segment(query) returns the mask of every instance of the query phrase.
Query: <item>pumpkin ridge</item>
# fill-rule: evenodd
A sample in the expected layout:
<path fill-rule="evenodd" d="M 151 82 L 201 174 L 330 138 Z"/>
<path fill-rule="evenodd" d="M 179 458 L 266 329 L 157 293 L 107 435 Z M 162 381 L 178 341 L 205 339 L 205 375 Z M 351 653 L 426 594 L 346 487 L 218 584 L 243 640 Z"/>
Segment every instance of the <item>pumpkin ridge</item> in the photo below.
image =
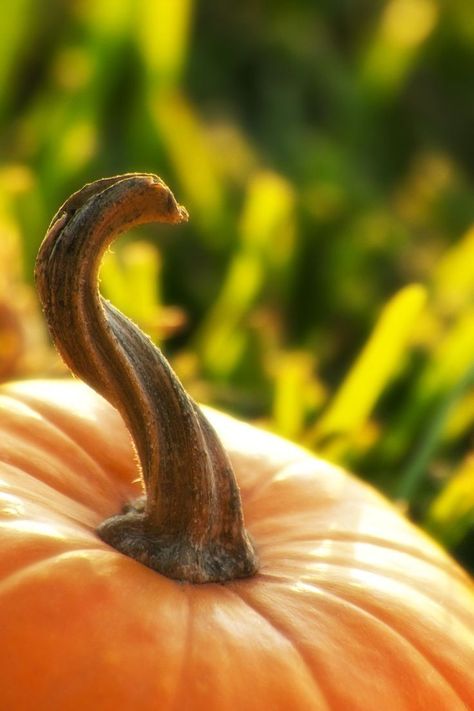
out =
<path fill-rule="evenodd" d="M 288 441 L 289 445 L 294 452 L 292 452 L 294 458 L 289 458 L 279 469 L 272 468 L 264 478 L 246 491 L 244 501 L 246 505 L 252 505 L 259 502 L 266 489 L 278 484 L 287 470 L 289 471 L 289 479 L 293 476 L 293 470 L 297 470 L 298 465 L 304 467 L 307 463 L 308 456 L 315 460 L 313 477 L 317 480 L 321 474 L 318 470 L 318 466 L 327 466 L 327 462 L 311 454 L 292 442 Z M 346 471 L 341 467 L 331 464 L 331 473 L 334 477 L 338 477 L 344 481 L 344 486 L 351 489 L 355 492 L 359 492 L 363 488 L 365 497 L 367 493 L 374 496 L 374 499 L 379 500 L 379 495 L 368 486 L 366 487 L 365 483 L 361 481 L 353 482 L 348 479 Z M 321 508 L 324 508 L 327 500 L 325 498 L 321 503 Z M 273 435 L 270 431 L 266 434 Z"/>
<path fill-rule="evenodd" d="M 259 480 L 251 486 L 245 490 L 245 495 L 242 496 L 244 508 L 258 503 L 261 496 L 264 491 L 273 484 L 275 477 L 279 475 L 280 471 L 275 471 L 273 466 L 266 474 L 259 476 Z M 289 460 L 286 464 L 287 467 L 293 466 L 295 460 Z M 286 468 L 283 466 L 282 471 Z M 260 481 L 261 478 L 264 481 Z"/>
<path fill-rule="evenodd" d="M 326 589 L 325 587 L 305 580 L 303 581 L 305 586 L 311 587 L 336 602 L 336 604 L 343 604 L 353 610 L 358 614 L 370 619 L 374 623 L 390 633 L 390 635 L 396 638 L 404 646 L 408 646 L 415 651 L 417 655 L 442 681 L 452 692 L 461 705 L 458 711 L 462 711 L 465 705 L 463 700 L 457 690 L 447 678 L 415 644 L 393 626 L 370 610 L 368 610 L 341 595 Z M 246 604 L 266 620 L 279 632 L 287 639 L 293 642 L 293 636 L 290 631 L 285 630 L 284 624 L 269 618 L 267 612 L 262 612 L 258 603 L 249 601 L 245 599 Z M 411 711 L 411 707 L 400 707 L 400 711 Z M 455 711 L 453 707 L 446 707 L 446 711 Z M 239 596 L 244 599 L 242 592 L 239 585 Z M 327 695 L 330 699 L 333 689 L 330 689 Z M 302 657 L 305 658 L 305 653 L 301 652 Z M 307 667 L 312 668 L 309 662 Z"/>
<path fill-rule="evenodd" d="M 358 562 L 354 563 L 346 560 L 338 561 L 335 556 L 331 556 L 331 559 L 325 560 L 321 560 L 321 566 L 346 569 L 356 571 L 366 572 L 374 576 L 403 585 L 432 602 L 436 604 L 436 599 L 430 595 L 430 588 L 419 587 L 419 585 L 427 584 L 427 580 L 413 579 L 408 573 L 404 574 L 399 571 L 392 572 L 388 569 L 380 569 L 375 566 L 363 565 Z M 456 614 L 459 622 L 469 630 L 474 628 L 474 616 L 465 618 L 464 611 L 462 615 L 458 609 L 455 613 L 450 610 L 450 614 Z M 305 583 L 311 579 L 302 576 L 301 579 Z M 295 568 L 300 567 L 296 562 Z M 472 627 L 470 627 L 471 619 L 472 617 Z"/>
<path fill-rule="evenodd" d="M 48 412 L 38 407 L 36 402 L 30 398 L 20 397 L 15 392 L 14 396 L 10 394 L 6 395 L 30 408 L 32 412 L 39 416 L 46 426 L 50 426 L 53 431 L 61 436 L 61 438 L 72 444 L 75 448 L 82 453 L 87 461 L 87 466 L 91 465 L 101 477 L 103 483 L 110 483 L 110 474 L 106 471 L 104 466 L 93 456 L 93 453 L 86 448 L 83 443 L 79 442 L 76 436 L 55 421 L 54 417 Z M 95 472 L 91 478 L 96 483 L 95 478 L 97 474 Z"/>
<path fill-rule="evenodd" d="M 86 553 L 97 551 L 104 552 L 105 548 L 101 548 L 96 545 L 92 545 L 88 547 L 81 541 L 77 548 L 72 547 L 72 544 L 68 543 L 68 547 L 51 554 L 39 557 L 26 563 L 19 561 L 20 569 L 15 569 L 8 572 L 0 579 L 0 601 L 3 594 L 8 591 L 10 585 L 11 579 L 14 579 L 17 574 L 25 575 L 25 578 L 33 572 L 34 573 L 42 564 L 54 559 L 73 553 L 84 551 Z"/>
<path fill-rule="evenodd" d="M 452 577 L 456 577 L 458 581 L 466 586 L 474 593 L 474 585 L 464 570 L 452 564 L 445 556 L 443 549 L 432 546 L 440 555 L 439 559 L 434 558 L 420 550 L 408 545 L 397 543 L 393 540 L 360 533 L 356 531 L 352 532 L 341 531 L 328 534 L 323 531 L 319 535 L 317 531 L 310 538 L 290 537 L 273 543 L 259 542 L 259 548 L 262 550 L 274 547 L 280 547 L 282 543 L 295 544 L 321 542 L 344 542 L 369 545 L 382 549 L 389 549 L 408 556 L 441 570 Z M 426 543 L 433 545 L 430 540 L 426 540 Z M 281 521 L 281 517 L 273 517 Z"/>
<path fill-rule="evenodd" d="M 187 678 L 186 671 L 189 665 L 190 659 L 190 653 L 192 649 L 191 641 L 193 636 L 193 626 L 192 622 L 193 618 L 192 613 L 192 595 L 186 595 L 188 616 L 186 626 L 185 640 L 183 644 L 183 648 L 184 652 L 182 658 L 180 672 L 177 674 L 174 697 L 172 702 L 170 705 L 170 711 L 182 711 L 183 707 L 181 690 L 184 689 L 186 694 L 187 684 Z"/>
<path fill-rule="evenodd" d="M 426 580 L 415 578 L 408 572 L 404 573 L 402 570 L 391 571 L 389 567 L 383 569 L 374 565 L 350 562 L 346 559 L 332 556 L 330 560 L 320 560 L 321 565 L 338 568 L 337 567 L 345 568 L 357 571 L 366 572 L 389 580 L 393 580 L 405 584 L 413 590 L 422 595 L 424 595 L 430 599 L 434 599 L 429 595 L 429 591 L 421 586 L 426 585 Z"/>
<path fill-rule="evenodd" d="M 50 475 L 46 472 L 46 477 L 42 475 L 41 466 L 36 466 L 29 455 L 37 453 L 42 448 L 37 446 L 35 442 L 34 447 L 30 447 L 22 446 L 24 452 L 23 456 L 9 457 L 9 461 L 4 461 L 0 453 L 0 461 L 4 464 L 11 466 L 17 470 L 23 472 L 36 481 L 44 483 L 45 485 L 69 498 L 67 493 L 60 488 L 61 484 L 60 478 L 52 483 L 45 478 Z M 58 466 L 57 468 L 52 468 L 52 471 L 65 471 Z M 21 440 L 20 436 L 16 437 L 14 436 L 11 438 Z M 78 502 L 85 506 L 87 505 L 83 502 Z"/>
<path fill-rule="evenodd" d="M 22 444 L 23 456 L 19 456 L 18 452 L 15 453 L 15 458 L 10 458 L 10 461 L 4 461 L 0 453 L 0 463 L 9 465 L 26 474 L 36 481 L 43 483 L 56 492 L 60 493 L 70 500 L 94 512 L 90 502 L 92 498 L 96 498 L 95 505 L 100 508 L 99 495 L 103 494 L 105 499 L 109 499 L 105 492 L 98 491 L 94 493 L 93 482 L 89 482 L 89 486 L 80 486 L 80 478 L 78 475 L 76 489 L 77 493 L 74 497 L 69 495 L 61 477 L 57 474 L 67 472 L 69 473 L 73 472 L 73 467 L 66 468 L 59 466 L 52 467 L 49 472 L 45 473 L 40 465 L 36 465 L 30 454 L 38 454 L 38 450 L 47 452 L 49 459 L 53 456 L 47 448 L 38 447 L 35 442 L 34 447 L 27 448 L 26 445 Z M 59 456 L 57 459 L 59 463 Z"/>
<path fill-rule="evenodd" d="M 409 583 L 414 582 L 412 577 L 408 573 L 404 576 L 400 570 L 392 571 L 389 569 L 382 569 L 374 565 L 368 563 L 364 564 L 360 562 L 355 563 L 351 560 L 331 554 L 331 558 L 321 558 L 311 561 L 311 572 L 317 566 L 336 567 L 345 568 L 352 570 L 370 573 L 390 580 L 403 581 Z M 282 582 L 286 581 L 287 583 L 291 581 L 291 576 L 283 573 L 272 574 L 267 572 L 267 575 L 271 575 L 272 579 L 278 580 Z M 294 562 L 290 569 L 301 569 L 301 558 Z M 423 590 L 412 584 L 412 589 L 416 590 L 423 594 Z M 278 563 L 272 561 L 272 565 L 278 567 Z M 420 584 L 424 581 L 419 581 Z"/>
<path fill-rule="evenodd" d="M 361 605 L 342 594 L 329 589 L 322 580 L 315 583 L 305 579 L 304 584 L 324 592 L 324 594 L 338 600 L 375 620 L 396 635 L 405 642 L 410 645 L 427 664 L 445 683 L 452 691 L 459 701 L 469 709 L 474 702 L 474 698 L 464 699 L 457 687 L 447 676 L 444 672 L 439 669 L 439 662 L 435 660 L 423 649 L 404 633 L 399 631 L 394 623 L 385 619 L 377 612 Z M 415 591 L 417 592 L 436 604 L 436 601 L 419 591 Z M 458 619 L 458 623 L 470 631 L 465 624 Z M 428 650 L 433 651 L 432 644 Z M 405 583 L 401 582 L 400 584 L 406 587 Z M 455 612 L 450 612 L 453 616 Z M 398 599 L 404 599 L 399 596 Z"/>
<path fill-rule="evenodd" d="M 82 510 L 84 516 L 89 516 L 96 518 L 101 515 L 96 510 L 63 492 L 58 491 L 55 487 L 39 478 L 33 473 L 26 471 L 13 463 L 0 460 L 2 467 L 11 472 L 11 475 L 16 478 L 14 482 L 8 482 L 8 491 L 21 498 L 23 502 L 42 507 L 46 510 L 53 511 L 58 515 L 71 522 L 75 525 L 87 528 L 91 525 L 96 525 L 88 523 L 78 516 L 62 510 L 51 502 L 51 492 L 57 498 L 64 500 L 64 504 L 72 504 L 76 507 Z M 35 492 L 28 492 L 27 481 L 20 481 L 25 479 L 34 481 L 35 487 Z"/>
<path fill-rule="evenodd" d="M 100 548 L 97 546 L 91 546 L 91 548 L 83 547 L 73 548 L 69 548 L 40 558 L 27 564 L 22 566 L 20 570 L 15 570 L 0 579 L 0 601 L 2 595 L 6 593 L 12 585 L 21 584 L 22 579 L 28 579 L 32 573 L 34 574 L 49 562 L 58 559 L 74 554 L 83 550 L 88 553 L 95 550 L 104 553 L 112 553 L 104 548 Z M 15 578 L 19 579 L 18 583 L 15 582 Z"/>
<path fill-rule="evenodd" d="M 275 582 L 283 584 L 287 584 L 292 581 L 289 577 L 282 574 L 272 572 L 271 570 L 265 570 L 265 561 L 263 561 L 261 568 L 255 576 L 255 579 L 258 580 L 261 578 L 268 582 Z"/>
<path fill-rule="evenodd" d="M 265 613 L 256 605 L 248 600 L 247 596 L 243 592 L 245 585 L 245 581 L 240 581 L 236 584 L 232 583 L 226 587 L 234 594 L 249 608 L 255 613 L 280 636 L 288 642 L 301 660 L 305 669 L 312 681 L 319 697 L 321 697 L 325 705 L 326 711 L 331 711 L 331 706 L 328 700 L 331 694 L 322 689 L 320 681 L 315 678 L 316 670 L 312 669 L 311 663 L 307 660 L 305 652 L 301 650 L 294 637 L 277 624 Z M 319 705 L 314 708 L 318 711 L 324 711 Z"/>
<path fill-rule="evenodd" d="M 32 449 L 43 450 L 47 449 L 49 457 L 52 457 L 51 447 L 50 443 L 44 441 L 44 435 L 60 435 L 62 440 L 73 446 L 74 454 L 78 454 L 85 459 L 84 468 L 88 466 L 94 470 L 91 476 L 89 483 L 94 484 L 94 489 L 98 484 L 109 483 L 109 479 L 103 467 L 96 461 L 92 457 L 84 448 L 66 433 L 57 425 L 32 408 L 30 410 L 41 417 L 42 431 L 35 432 L 34 427 L 28 428 Z M 13 439 L 24 439 L 23 433 L 18 431 L 18 426 L 16 422 L 7 421 L 2 419 L 2 429 L 9 432 L 9 436 Z M 77 477 L 78 481 L 83 483 L 84 478 L 83 474 Z M 97 482 L 96 477 L 102 480 Z M 74 470 L 75 467 L 68 467 Z M 34 459 L 30 461 L 34 464 Z M 40 480 L 38 476 L 34 477 Z M 61 470 L 60 466 L 57 470 Z"/>

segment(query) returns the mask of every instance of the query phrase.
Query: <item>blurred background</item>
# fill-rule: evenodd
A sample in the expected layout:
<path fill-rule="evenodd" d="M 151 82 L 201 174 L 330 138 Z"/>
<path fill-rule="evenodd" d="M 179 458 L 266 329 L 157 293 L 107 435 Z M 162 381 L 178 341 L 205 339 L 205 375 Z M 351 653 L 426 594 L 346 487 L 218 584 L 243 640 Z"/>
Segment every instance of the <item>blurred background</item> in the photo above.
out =
<path fill-rule="evenodd" d="M 64 372 L 48 343 L 32 285 L 35 254 L 53 213 L 68 195 L 93 179 L 128 171 L 158 172 L 190 212 L 191 221 L 183 227 L 148 227 L 122 238 L 106 258 L 101 274 L 101 291 L 158 341 L 193 396 L 295 440 L 321 456 L 344 465 L 379 488 L 474 571 L 474 4 L 468 0 L 243 0 L 232 4 L 206 0 L 14 0 L 2 7 L 0 59 L 0 379 L 56 375 Z"/>

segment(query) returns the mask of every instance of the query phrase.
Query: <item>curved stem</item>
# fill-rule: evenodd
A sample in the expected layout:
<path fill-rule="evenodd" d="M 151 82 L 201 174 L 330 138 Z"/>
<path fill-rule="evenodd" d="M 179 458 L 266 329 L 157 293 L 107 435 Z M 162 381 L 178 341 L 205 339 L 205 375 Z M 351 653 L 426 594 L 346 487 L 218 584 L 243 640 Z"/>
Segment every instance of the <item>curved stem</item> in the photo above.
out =
<path fill-rule="evenodd" d="M 178 223 L 187 220 L 187 211 L 177 204 L 171 192 L 158 177 L 146 174 L 129 174 L 99 181 L 86 186 L 66 201 L 53 220 L 38 255 L 36 267 L 36 279 L 39 296 L 56 347 L 71 370 L 113 404 L 121 413 L 131 433 L 140 461 L 145 491 L 145 501 L 126 506 L 123 512 L 103 522 L 97 530 L 101 538 L 119 550 L 169 577 L 192 582 L 222 581 L 254 574 L 257 566 L 255 553 L 244 527 L 239 490 L 228 458 L 214 431 L 198 407 L 186 393 L 162 354 L 134 324 L 100 296 L 98 289 L 98 271 L 103 252 L 118 234 L 136 225 L 152 222 Z"/>

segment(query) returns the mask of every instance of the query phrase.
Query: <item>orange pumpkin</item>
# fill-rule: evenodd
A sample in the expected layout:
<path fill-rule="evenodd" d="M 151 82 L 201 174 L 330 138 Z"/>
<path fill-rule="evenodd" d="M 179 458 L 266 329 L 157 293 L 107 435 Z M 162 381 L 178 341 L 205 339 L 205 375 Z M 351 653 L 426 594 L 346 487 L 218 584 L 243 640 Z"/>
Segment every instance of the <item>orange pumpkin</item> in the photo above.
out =
<path fill-rule="evenodd" d="M 452 711 L 474 707 L 474 595 L 469 580 L 445 554 L 394 511 L 380 495 L 338 469 L 312 457 L 292 444 L 218 413 L 208 413 L 230 455 L 239 480 L 247 526 L 260 554 L 260 570 L 254 577 L 224 584 L 190 585 L 171 580 L 118 553 L 97 538 L 95 526 L 138 492 L 136 461 L 120 416 L 101 398 L 76 381 L 33 381 L 5 385 L 0 393 L 0 454 L 1 506 L 0 567 L 1 707 L 7 709 L 209 709 L 224 710 L 311 709 L 444 709 Z"/>
<path fill-rule="evenodd" d="M 402 517 L 385 499 L 357 479 L 286 441 L 209 409 L 205 412 L 230 459 L 240 490 L 245 523 L 258 555 L 258 570 L 223 582 L 191 583 L 173 579 L 122 553 L 99 538 L 95 529 L 143 491 L 136 456 L 121 416 L 105 400 L 79 381 L 45 381 L 11 383 L 0 388 L 0 671 L 1 707 L 9 711 L 55 709 L 235 711 L 388 710 L 458 711 L 474 708 L 474 591 L 470 579 L 442 550 Z M 105 375 L 93 374 L 102 390 Z M 143 443 L 137 445 L 144 471 Z M 123 411 L 130 428 L 134 415 Z"/>

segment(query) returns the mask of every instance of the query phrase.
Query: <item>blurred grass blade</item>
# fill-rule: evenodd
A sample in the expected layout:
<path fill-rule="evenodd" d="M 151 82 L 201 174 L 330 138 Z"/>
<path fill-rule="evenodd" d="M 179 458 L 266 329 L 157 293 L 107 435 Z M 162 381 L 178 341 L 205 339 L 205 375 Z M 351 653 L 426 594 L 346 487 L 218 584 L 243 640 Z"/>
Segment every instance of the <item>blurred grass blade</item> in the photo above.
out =
<path fill-rule="evenodd" d="M 259 260 L 247 254 L 237 254 L 233 259 L 222 289 L 216 302 L 210 311 L 199 333 L 197 341 L 197 347 L 200 352 L 206 371 L 220 377 L 225 377 L 235 368 L 242 355 L 246 340 L 246 336 L 242 328 L 242 321 L 245 315 L 250 309 L 262 287 L 265 275 L 262 265 Z"/>
<path fill-rule="evenodd" d="M 240 224 L 240 241 L 217 299 L 200 330 L 197 342 L 206 370 L 221 377 L 227 376 L 237 364 L 242 355 L 246 337 L 242 330 L 243 320 L 253 307 L 266 282 L 275 276 L 274 271 L 282 261 L 288 269 L 288 260 L 292 249 L 294 200 L 291 188 L 283 178 L 273 173 L 263 172 L 256 175 L 249 184 Z"/>
<path fill-rule="evenodd" d="M 425 423 L 431 421 L 432 414 L 459 384 L 472 364 L 474 356 L 474 320 L 473 289 L 474 279 L 472 251 L 474 247 L 473 233 L 472 229 L 461 242 L 453 246 L 440 260 L 435 272 L 430 307 L 424 315 L 433 327 L 434 335 L 430 338 L 427 363 L 415 382 L 410 395 L 410 407 L 400 411 L 394 429 L 385 436 L 384 450 L 386 459 L 397 463 L 412 447 L 414 436 L 425 429 Z M 457 409 L 464 401 L 463 396 L 456 407 L 448 413 L 445 428 L 439 435 L 444 442 L 450 439 L 450 425 L 456 417 Z M 465 428 L 474 418 L 472 408 L 470 414 L 464 411 L 461 426 Z"/>
<path fill-rule="evenodd" d="M 181 189 L 184 193 L 182 200 L 188 207 L 193 220 L 204 227 L 203 236 L 213 241 L 225 239 L 225 235 L 217 236 L 213 228 L 218 222 L 222 212 L 223 197 L 220 183 L 204 127 L 191 104 L 184 95 L 178 92 L 163 93 L 159 92 L 152 97 L 152 116 L 158 133 L 181 184 Z"/>
<path fill-rule="evenodd" d="M 474 227 L 471 227 L 462 239 L 453 246 L 443 255 L 435 269 L 432 282 L 433 282 L 434 297 L 442 313 L 455 313 L 465 306 L 474 303 Z"/>
<path fill-rule="evenodd" d="M 193 5 L 193 0 L 138 0 L 135 5 L 138 47 L 144 59 L 150 78 L 157 89 L 173 86 L 178 83 L 186 58 L 188 47 L 188 37 Z"/>
<path fill-rule="evenodd" d="M 387 384 L 398 371 L 408 343 L 426 300 L 426 290 L 417 284 L 405 287 L 394 296 L 385 307 L 368 341 L 332 401 L 328 409 L 316 426 L 315 435 L 317 443 L 331 436 L 349 436 L 360 428 L 370 413 L 376 401 Z"/>
<path fill-rule="evenodd" d="M 314 357 L 307 351 L 289 351 L 278 354 L 273 362 L 274 390 L 272 414 L 272 428 L 281 435 L 294 440 L 302 440 L 307 418 L 309 411 L 322 406 L 326 396 L 326 391 L 323 385 L 315 376 L 314 372 L 315 368 Z"/>
<path fill-rule="evenodd" d="M 117 308 L 125 313 L 156 341 L 158 336 L 160 316 L 162 305 L 160 297 L 161 269 L 161 259 L 158 250 L 149 243 L 139 242 L 133 242 L 123 246 L 119 252 L 109 252 L 104 259 L 101 270 L 101 287 L 104 294 Z"/>
<path fill-rule="evenodd" d="M 2 4 L 0 39 L 1 43 L 0 60 L 0 116 L 2 118 L 16 89 L 16 71 L 21 66 L 25 51 L 25 47 L 28 47 L 28 38 L 32 32 L 36 18 L 35 13 L 37 6 L 33 0 L 15 0 L 15 2 L 7 2 Z"/>
<path fill-rule="evenodd" d="M 420 394 L 425 397 L 433 397 L 438 393 L 454 387 L 471 365 L 474 357 L 474 305 L 469 308 L 465 309 L 440 341 L 437 347 L 433 350 L 431 359 L 426 369 L 418 383 Z"/>
<path fill-rule="evenodd" d="M 365 86 L 381 95 L 392 94 L 398 91 L 415 60 L 418 50 L 430 35 L 438 21 L 439 9 L 435 0 L 389 0 L 385 5 L 377 28 L 371 43 L 367 47 L 363 62 L 362 73 L 362 81 Z"/>
<path fill-rule="evenodd" d="M 430 507 L 424 523 L 427 529 L 447 546 L 451 547 L 459 544 L 469 530 L 474 524 L 474 454 L 471 454 L 453 475 L 446 485 L 432 503 Z"/>
<path fill-rule="evenodd" d="M 109 110 L 109 101 L 112 93 L 117 84 L 117 67 L 122 65 L 130 24 L 131 0 L 118 3 L 113 0 L 107 0 L 97 3 L 88 0 L 79 4 L 80 30 L 74 42 L 60 41 L 54 49 L 50 80 L 22 115 L 22 130 L 35 154 L 39 190 L 51 214 L 57 203 L 64 199 L 68 186 L 76 188 L 78 177 L 86 168 L 87 177 L 91 176 L 91 163 L 99 151 L 103 151 L 110 138 L 101 131 L 103 120 Z"/>
<path fill-rule="evenodd" d="M 474 430 L 474 389 L 463 394 L 460 399 L 455 408 L 450 414 L 445 425 L 442 438 L 443 442 L 453 443 L 463 438 L 472 430 Z"/>
<path fill-rule="evenodd" d="M 433 407 L 433 411 L 428 420 L 428 424 L 421 436 L 417 447 L 410 461 L 404 469 L 395 493 L 398 498 L 404 501 L 411 501 L 426 471 L 428 464 L 441 440 L 446 420 L 457 402 L 468 390 L 474 386 L 474 366 L 471 366 L 464 375 L 444 396 L 437 405 Z"/>
<path fill-rule="evenodd" d="M 281 233 L 281 226 L 286 224 L 294 208 L 294 196 L 292 188 L 286 180 L 276 173 L 269 171 L 262 171 L 255 174 L 248 184 L 247 194 L 240 223 L 241 245 L 250 251 L 267 253 L 270 245 L 272 249 L 270 255 L 273 260 L 285 262 L 288 257 L 288 250 L 292 246 L 287 241 L 288 232 Z"/>

